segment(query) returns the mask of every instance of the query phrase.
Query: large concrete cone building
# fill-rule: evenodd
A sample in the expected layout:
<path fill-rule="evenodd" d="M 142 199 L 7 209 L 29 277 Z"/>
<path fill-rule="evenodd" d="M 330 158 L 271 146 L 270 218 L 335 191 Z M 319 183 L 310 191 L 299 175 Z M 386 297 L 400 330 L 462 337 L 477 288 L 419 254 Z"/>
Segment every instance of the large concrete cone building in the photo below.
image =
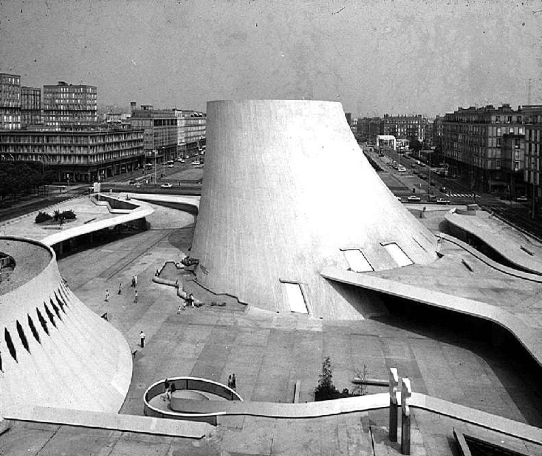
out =
<path fill-rule="evenodd" d="M 109 323 L 90 310 L 75 296 L 61 278 L 53 250 L 44 244 L 26 239 L 0 236 L 0 416 L 7 410 L 16 411 L 24 407 L 42 406 L 115 413 L 120 410 L 130 385 L 132 370 L 132 358 L 130 348 L 121 333 Z"/>
<path fill-rule="evenodd" d="M 197 280 L 214 292 L 230 294 L 251 305 L 271 310 L 307 312 L 316 317 L 339 319 L 364 317 L 376 311 L 374 297 L 322 278 L 318 272 L 330 265 L 362 271 L 390 269 L 414 263 L 426 264 L 436 260 L 436 239 L 401 204 L 387 188 L 365 158 L 350 130 L 340 102 L 257 100 L 253 101 L 216 101 L 208 103 L 207 146 L 202 194 L 191 256 L 198 259 Z"/>

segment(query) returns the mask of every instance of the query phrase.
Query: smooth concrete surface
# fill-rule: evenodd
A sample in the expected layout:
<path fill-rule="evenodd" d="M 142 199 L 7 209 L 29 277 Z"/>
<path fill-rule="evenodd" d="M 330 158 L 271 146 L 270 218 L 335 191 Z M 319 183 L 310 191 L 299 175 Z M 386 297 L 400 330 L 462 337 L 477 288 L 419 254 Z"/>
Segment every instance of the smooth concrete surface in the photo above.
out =
<path fill-rule="evenodd" d="M 398 264 L 386 250 L 386 244 L 395 243 L 415 264 L 428 264 L 436 259 L 436 238 L 402 206 L 384 184 L 363 155 L 346 121 L 341 104 L 332 102 L 289 100 L 248 100 L 208 102 L 207 146 L 201 202 L 191 255 L 200 261 L 196 272 L 198 281 L 212 291 L 236 296 L 240 301 L 272 311 L 291 311 L 284 283 L 299 283 L 308 313 L 315 318 L 358 319 L 384 312 L 376 296 L 323 280 L 318 272 L 327 265 L 349 268 L 343 250 L 360 249 L 375 270 L 397 268 Z"/>
<path fill-rule="evenodd" d="M 212 428 L 209 424 L 192 422 L 170 420 L 112 413 L 106 413 L 38 406 L 19 406 L 9 407 L 3 411 L 3 419 L 64 425 L 113 430 L 118 431 L 160 435 L 167 436 L 180 436 L 193 439 L 199 439 L 212 432 Z"/>
<path fill-rule="evenodd" d="M 76 215 L 76 219 L 59 224 L 36 224 L 34 220 L 39 211 L 32 212 L 16 219 L 0 223 L 0 232 L 4 235 L 20 236 L 40 241 L 50 246 L 72 238 L 97 231 L 101 229 L 115 226 L 120 224 L 147 217 L 152 213 L 152 209 L 145 203 L 133 200 L 129 201 L 138 207 L 132 211 L 112 211 L 107 203 L 97 205 L 95 200 L 89 196 L 80 196 L 41 210 L 52 215 L 57 210 L 61 211 L 72 210 Z M 118 195 L 107 194 L 108 197 L 118 197 Z"/>
<path fill-rule="evenodd" d="M 59 265 L 72 290 L 99 315 L 106 310 L 112 315 L 111 323 L 121 330 L 135 350 L 133 379 L 122 412 L 142 415 L 142 393 L 154 381 L 176 375 L 194 375 L 226 382 L 229 374 L 237 373 L 238 390 L 245 399 L 252 401 L 292 402 L 296 382 L 301 379 L 301 401 L 311 400 L 324 356 L 331 356 L 335 384 L 339 389 L 350 387 L 355 368 L 366 364 L 372 378 L 386 378 L 387 367 L 398 367 L 400 374 L 410 377 L 416 392 L 517 421 L 542 427 L 537 386 L 528 380 L 520 361 L 478 341 L 464 340 L 461 332 L 445 326 L 411 327 L 389 316 L 377 321 L 334 321 L 316 319 L 303 315 L 269 312 L 252 307 L 229 305 L 223 308 L 205 306 L 177 313 L 179 299 L 172 289 L 152 282 L 154 271 L 168 259 L 174 260 L 186 254 L 191 243 L 190 225 L 194 218 L 156 207 L 149 231 L 64 258 Z M 184 454 L 398 454 L 398 447 L 386 439 L 387 411 L 374 410 L 324 418 L 300 419 L 278 419 L 251 417 L 226 417 L 219 427 L 203 439 L 200 446 L 181 438 L 139 435 L 117 431 L 90 430 L 86 428 L 11 420 L 12 429 L 0 436 L 0 447 L 11 454 L 37 454 L 41 451 L 98 454 L 105 451 L 112 455 L 144 453 L 171 455 L 180 450 Z M 413 414 L 412 454 L 452 455 L 452 428 L 492 437 L 532 455 L 542 454 L 541 446 L 449 417 L 416 408 Z M 473 274 L 458 262 L 462 255 L 453 250 L 440 249 L 448 253 L 423 274 L 418 265 L 399 269 L 406 281 L 422 280 L 429 286 L 447 285 L 446 279 L 441 283 L 440 261 L 452 268 L 454 284 L 468 285 L 466 278 Z M 488 274 L 488 278 L 477 282 L 501 283 L 500 275 L 494 279 L 491 268 L 470 260 L 478 273 Z M 518 298 L 520 290 L 506 287 L 499 291 L 499 303 Z M 217 299 L 193 283 L 187 283 L 197 297 L 205 301 Z M 135 304 L 129 283 L 132 274 L 138 274 L 139 301 Z M 143 328 L 148 336 L 145 348 L 138 347 L 138 334 Z M 103 291 L 107 287 L 113 290 L 109 303 L 103 302 Z M 370 386 L 369 393 L 376 393 L 380 389 Z M 114 293 L 120 282 L 122 294 Z"/>
<path fill-rule="evenodd" d="M 542 243 L 535 239 L 511 227 L 499 219 L 484 211 L 477 211 L 475 216 L 461 214 L 456 211 L 450 211 L 446 216 L 446 221 L 451 224 L 457 229 L 483 240 L 483 242 L 496 251 L 512 264 L 526 271 L 537 274 L 542 275 Z M 505 237 L 509 242 L 502 242 Z"/>

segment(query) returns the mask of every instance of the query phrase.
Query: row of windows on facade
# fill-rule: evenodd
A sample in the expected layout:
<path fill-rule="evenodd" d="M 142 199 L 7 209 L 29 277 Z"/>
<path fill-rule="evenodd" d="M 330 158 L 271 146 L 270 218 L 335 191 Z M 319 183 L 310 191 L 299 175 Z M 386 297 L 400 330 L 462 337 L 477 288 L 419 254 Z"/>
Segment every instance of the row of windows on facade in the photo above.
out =
<path fill-rule="evenodd" d="M 86 153 L 80 155 L 74 154 L 61 154 L 63 155 L 49 153 L 35 154 L 19 154 L 16 152 L 11 153 L 10 151 L 0 150 L 0 161 L 4 160 L 27 161 L 31 160 L 51 164 L 81 164 L 100 163 L 105 161 L 109 161 L 121 158 L 139 157 L 143 156 L 143 151 L 141 147 L 136 149 L 126 149 L 114 151 L 114 153 L 97 152 L 88 154 L 88 150 Z"/>

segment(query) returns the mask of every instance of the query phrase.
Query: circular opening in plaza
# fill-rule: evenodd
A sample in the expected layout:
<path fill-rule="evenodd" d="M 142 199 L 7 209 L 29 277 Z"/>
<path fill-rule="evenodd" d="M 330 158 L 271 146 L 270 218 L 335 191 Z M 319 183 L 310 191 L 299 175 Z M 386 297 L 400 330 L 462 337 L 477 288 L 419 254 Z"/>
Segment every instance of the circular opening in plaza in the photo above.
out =
<path fill-rule="evenodd" d="M 203 413 L 198 412 L 198 401 L 244 401 L 234 389 L 220 383 L 206 379 L 191 377 L 174 377 L 158 381 L 150 386 L 144 394 L 144 413 L 148 416 L 196 421 L 204 421 L 216 425 L 216 417 L 221 412 Z"/>

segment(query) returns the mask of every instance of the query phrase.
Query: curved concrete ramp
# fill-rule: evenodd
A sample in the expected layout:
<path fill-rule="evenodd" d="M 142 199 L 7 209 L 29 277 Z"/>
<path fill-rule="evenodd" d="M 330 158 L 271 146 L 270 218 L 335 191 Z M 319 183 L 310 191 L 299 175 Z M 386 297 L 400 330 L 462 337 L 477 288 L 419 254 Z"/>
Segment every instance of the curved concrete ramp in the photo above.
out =
<path fill-rule="evenodd" d="M 328 264 L 347 270 L 353 261 L 366 264 L 373 270 L 396 268 L 406 263 L 428 264 L 436 259 L 436 238 L 396 200 L 367 161 L 352 134 L 340 103 L 317 101 L 256 100 L 252 101 L 215 101 L 208 104 L 208 124 L 206 161 L 200 206 L 191 256 L 198 258 L 197 280 L 212 291 L 236 296 L 243 302 L 268 310 L 306 312 L 313 316 L 334 319 L 360 318 L 380 311 L 370 293 L 340 284 L 332 284 L 318 274 Z"/>

